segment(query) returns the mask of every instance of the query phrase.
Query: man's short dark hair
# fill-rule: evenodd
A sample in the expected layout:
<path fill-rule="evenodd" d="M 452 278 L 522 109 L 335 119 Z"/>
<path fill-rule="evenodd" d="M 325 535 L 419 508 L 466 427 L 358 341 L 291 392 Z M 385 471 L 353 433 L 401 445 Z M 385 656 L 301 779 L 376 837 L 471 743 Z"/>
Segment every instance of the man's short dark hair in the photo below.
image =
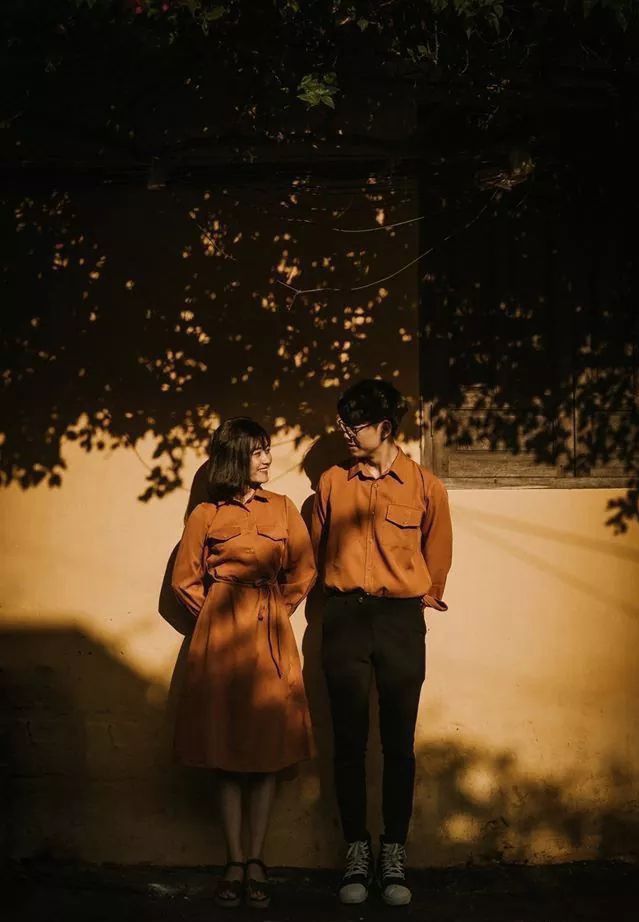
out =
<path fill-rule="evenodd" d="M 374 379 L 368 379 L 359 382 L 347 389 L 338 401 L 337 408 L 341 418 L 348 426 L 356 426 L 365 423 L 378 423 L 384 420 L 389 420 L 393 437 L 397 434 L 401 421 L 407 410 L 407 404 L 401 393 L 390 383 L 382 380 Z"/>

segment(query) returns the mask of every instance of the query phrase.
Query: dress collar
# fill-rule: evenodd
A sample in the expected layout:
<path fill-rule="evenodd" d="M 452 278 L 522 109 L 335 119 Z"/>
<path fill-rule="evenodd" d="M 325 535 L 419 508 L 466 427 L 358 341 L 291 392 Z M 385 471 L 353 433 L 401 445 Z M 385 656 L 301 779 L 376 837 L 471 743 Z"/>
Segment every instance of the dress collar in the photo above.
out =
<path fill-rule="evenodd" d="M 250 490 L 242 500 L 231 499 L 222 501 L 217 505 L 239 505 L 246 508 L 251 502 L 255 500 L 262 503 L 269 503 L 269 498 L 261 486 L 258 487 Z"/>

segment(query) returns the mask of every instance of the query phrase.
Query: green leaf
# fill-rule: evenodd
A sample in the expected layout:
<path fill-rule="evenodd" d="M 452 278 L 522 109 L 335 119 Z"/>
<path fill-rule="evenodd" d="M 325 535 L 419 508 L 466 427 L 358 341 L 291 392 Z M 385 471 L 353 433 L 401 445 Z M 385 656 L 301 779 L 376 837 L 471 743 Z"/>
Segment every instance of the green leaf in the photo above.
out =
<path fill-rule="evenodd" d="M 227 10 L 225 6 L 221 5 L 217 5 L 205 14 L 208 21 L 213 21 L 217 20 L 221 18 L 226 14 Z"/>
<path fill-rule="evenodd" d="M 323 75 L 311 74 L 305 75 L 300 82 L 298 86 L 298 98 L 304 102 L 310 107 L 314 107 L 323 104 L 335 109 L 335 104 L 333 98 L 340 90 L 336 84 L 337 78 L 335 72 L 330 72 Z"/>

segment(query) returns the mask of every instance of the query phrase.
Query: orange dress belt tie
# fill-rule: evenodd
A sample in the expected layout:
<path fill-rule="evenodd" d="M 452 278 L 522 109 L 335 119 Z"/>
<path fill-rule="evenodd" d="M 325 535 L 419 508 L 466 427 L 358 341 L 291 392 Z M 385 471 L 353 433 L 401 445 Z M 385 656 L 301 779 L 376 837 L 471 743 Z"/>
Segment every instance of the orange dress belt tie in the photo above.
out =
<path fill-rule="evenodd" d="M 282 678 L 280 637 L 277 600 L 276 594 L 279 587 L 277 580 L 266 580 L 246 581 L 233 577 L 221 577 L 214 570 L 211 575 L 214 582 L 222 582 L 232 585 L 239 585 L 245 587 L 254 588 L 259 591 L 258 612 L 258 621 L 264 621 L 266 616 L 268 642 L 270 655 L 277 671 L 278 677 Z M 273 640 L 273 631 L 275 635 L 275 652 Z"/>

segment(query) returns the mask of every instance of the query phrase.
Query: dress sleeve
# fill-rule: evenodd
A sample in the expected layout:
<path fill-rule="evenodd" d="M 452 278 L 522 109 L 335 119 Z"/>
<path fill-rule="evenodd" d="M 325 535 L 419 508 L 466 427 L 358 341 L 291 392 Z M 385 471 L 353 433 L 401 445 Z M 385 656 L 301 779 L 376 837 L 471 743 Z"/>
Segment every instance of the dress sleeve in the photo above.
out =
<path fill-rule="evenodd" d="M 204 603 L 206 595 L 205 584 L 206 567 L 205 558 L 207 533 L 210 522 L 210 507 L 201 503 L 191 513 L 186 523 L 174 565 L 171 584 L 173 590 L 179 599 L 196 618 Z"/>
<path fill-rule="evenodd" d="M 427 594 L 423 598 L 424 605 L 445 612 L 448 607 L 443 600 L 444 589 L 452 561 L 452 527 L 447 492 L 443 483 L 435 478 L 430 486 L 427 497 L 428 505 L 422 528 L 422 553 L 430 574 L 432 582 Z"/>
<path fill-rule="evenodd" d="M 308 593 L 316 579 L 316 570 L 310 537 L 306 526 L 300 514 L 289 498 L 285 496 L 288 536 L 285 554 L 279 577 L 280 589 L 284 601 L 289 608 L 289 615 L 293 612 Z"/>

